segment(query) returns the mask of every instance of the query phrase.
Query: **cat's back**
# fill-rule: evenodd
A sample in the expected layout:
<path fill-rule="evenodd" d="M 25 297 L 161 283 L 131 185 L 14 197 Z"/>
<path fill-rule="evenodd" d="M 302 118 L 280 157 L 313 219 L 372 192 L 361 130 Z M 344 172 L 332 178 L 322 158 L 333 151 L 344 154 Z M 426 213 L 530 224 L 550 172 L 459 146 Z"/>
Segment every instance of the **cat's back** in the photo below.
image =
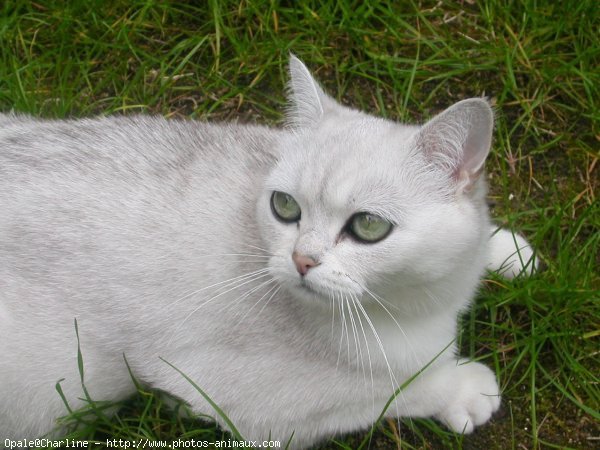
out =
<path fill-rule="evenodd" d="M 197 194 L 225 185 L 234 190 L 237 184 L 247 186 L 252 175 L 267 170 L 273 159 L 273 142 L 278 132 L 265 127 L 233 124 L 210 124 L 196 121 L 168 120 L 161 117 L 138 116 L 124 117 L 106 117 L 76 120 L 40 120 L 21 115 L 0 115 L 0 203 L 5 208 L 16 201 L 20 203 L 72 203 L 78 199 L 83 202 L 114 202 L 140 200 L 149 201 L 153 195 L 159 204 L 161 198 L 171 204 L 191 191 Z"/>
<path fill-rule="evenodd" d="M 90 179 L 101 177 L 117 177 L 128 172 L 138 176 L 148 173 L 157 177 L 175 175 L 179 172 L 193 169 L 213 173 L 215 168 L 224 165 L 231 165 L 232 160 L 242 164 L 263 164 L 272 158 L 272 140 L 278 131 L 259 126 L 232 124 L 211 124 L 197 121 L 169 120 L 156 116 L 119 116 L 72 120 L 40 120 L 24 115 L 0 114 L 0 171 L 5 181 L 19 179 L 18 175 L 35 174 L 39 176 L 73 172 L 89 175 Z"/>
<path fill-rule="evenodd" d="M 279 131 L 265 127 L 233 124 L 211 124 L 143 116 L 47 121 L 16 115 L 0 115 L 0 276 L 4 291 L 0 299 L 10 295 L 6 282 L 17 279 L 41 286 L 74 284 L 73 291 L 80 293 L 99 288 L 88 281 L 102 276 L 102 287 L 110 279 L 129 286 L 151 287 L 159 272 L 194 254 L 205 253 L 208 242 L 229 242 L 238 231 L 232 225 L 253 212 L 255 199 L 253 190 L 261 188 L 262 174 L 268 170 L 274 158 L 273 150 Z M 15 289 L 28 283 L 15 282 L 14 299 L 21 297 Z"/>

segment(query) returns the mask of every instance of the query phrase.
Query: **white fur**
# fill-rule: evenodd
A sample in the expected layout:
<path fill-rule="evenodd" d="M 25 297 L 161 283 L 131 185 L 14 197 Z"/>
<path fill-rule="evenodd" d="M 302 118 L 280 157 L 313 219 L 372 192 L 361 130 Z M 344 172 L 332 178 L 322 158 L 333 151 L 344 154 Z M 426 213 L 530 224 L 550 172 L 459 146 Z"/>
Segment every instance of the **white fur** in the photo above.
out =
<path fill-rule="evenodd" d="M 488 420 L 501 403 L 494 373 L 483 365 L 455 357 L 456 317 L 469 306 L 486 266 L 509 260 L 511 276 L 524 269 L 520 259 L 511 258 L 518 244 L 524 264 L 532 254 L 523 238 L 502 230 L 491 238 L 482 169 L 491 139 L 493 114 L 484 99 L 461 101 L 421 127 L 396 124 L 340 106 L 323 92 L 300 61 L 291 57 L 291 127 L 283 131 L 242 125 L 214 125 L 140 117 L 51 122 L 10 115 L 0 119 L 0 438 L 33 438 L 49 432 L 66 410 L 54 387 L 58 380 L 73 409 L 83 405 L 74 323 L 77 319 L 85 370 L 85 384 L 94 400 L 119 400 L 136 391 L 121 356 L 125 355 L 138 381 L 174 394 L 226 426 L 192 385 L 158 357 L 164 358 L 189 376 L 220 406 L 247 439 L 287 439 L 294 433 L 293 446 L 300 449 L 332 435 L 368 428 L 397 387 L 427 366 L 400 394 L 387 412 L 388 416 L 436 417 L 456 432 L 467 432 Z M 386 239 L 374 244 L 359 243 L 341 231 L 352 214 L 367 211 L 392 221 L 394 229 Z M 274 217 L 268 203 L 273 189 L 293 195 L 303 211 L 299 224 L 284 224 Z M 291 258 L 293 250 L 317 258 L 320 264 L 309 270 L 302 284 Z"/>
<path fill-rule="evenodd" d="M 528 276 L 537 270 L 538 264 L 534 251 L 530 244 L 520 235 L 504 229 L 494 229 L 491 235 L 488 262 L 488 270 L 496 271 L 507 278 L 512 279 L 522 274 Z"/>

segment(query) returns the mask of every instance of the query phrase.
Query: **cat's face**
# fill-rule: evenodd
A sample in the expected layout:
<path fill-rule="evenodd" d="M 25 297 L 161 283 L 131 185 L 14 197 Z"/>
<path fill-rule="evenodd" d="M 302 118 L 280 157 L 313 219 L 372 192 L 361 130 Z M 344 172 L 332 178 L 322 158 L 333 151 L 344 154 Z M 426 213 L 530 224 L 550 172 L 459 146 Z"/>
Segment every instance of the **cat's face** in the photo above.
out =
<path fill-rule="evenodd" d="M 288 291 L 298 298 L 325 303 L 335 296 L 353 297 L 362 301 L 371 301 L 381 285 L 416 285 L 448 275 L 480 244 L 483 222 L 480 209 L 461 190 L 469 191 L 477 178 L 467 178 L 481 168 L 479 162 L 474 172 L 463 158 L 455 167 L 450 159 L 454 154 L 433 157 L 421 148 L 436 136 L 426 128 L 404 126 L 371 117 L 336 104 L 314 85 L 316 97 L 297 99 L 307 93 L 294 87 L 294 77 L 303 77 L 300 83 L 310 83 L 303 65 L 295 73 L 292 65 L 292 85 L 296 103 L 300 99 L 304 108 L 311 107 L 310 111 L 298 111 L 295 131 L 281 145 L 280 158 L 266 181 L 264 191 L 258 203 L 258 219 L 264 244 L 273 256 L 269 260 L 270 274 Z M 489 140 L 482 156 L 477 152 L 482 163 L 489 148 Z M 437 127 L 444 131 L 445 123 Z"/>

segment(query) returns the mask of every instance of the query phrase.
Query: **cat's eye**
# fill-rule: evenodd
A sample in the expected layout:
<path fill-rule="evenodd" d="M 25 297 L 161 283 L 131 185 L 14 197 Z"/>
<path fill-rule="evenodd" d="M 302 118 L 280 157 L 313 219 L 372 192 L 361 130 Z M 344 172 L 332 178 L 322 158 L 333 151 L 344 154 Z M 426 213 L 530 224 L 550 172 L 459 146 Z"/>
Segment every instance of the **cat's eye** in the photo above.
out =
<path fill-rule="evenodd" d="M 286 193 L 278 191 L 274 191 L 271 197 L 271 208 L 275 217 L 284 222 L 297 222 L 301 216 L 301 208 L 293 197 Z"/>
<path fill-rule="evenodd" d="M 374 214 L 366 213 L 356 213 L 350 220 L 347 226 L 347 231 L 358 240 L 363 242 L 372 243 L 382 240 L 389 235 L 393 227 L 392 223 L 385 219 Z"/>

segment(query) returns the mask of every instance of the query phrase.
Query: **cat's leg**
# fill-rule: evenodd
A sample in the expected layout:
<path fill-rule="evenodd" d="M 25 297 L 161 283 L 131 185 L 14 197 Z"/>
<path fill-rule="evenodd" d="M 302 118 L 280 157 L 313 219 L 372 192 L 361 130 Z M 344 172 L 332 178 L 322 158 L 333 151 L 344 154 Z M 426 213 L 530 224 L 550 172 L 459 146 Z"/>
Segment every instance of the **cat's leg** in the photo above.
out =
<path fill-rule="evenodd" d="M 304 448 L 326 437 L 367 428 L 377 419 L 390 397 L 390 381 L 388 372 L 372 373 L 373 379 L 369 380 L 369 375 L 363 380 L 354 372 L 339 371 L 334 367 L 302 372 L 302 368 L 286 369 L 284 377 L 278 370 L 273 377 L 268 371 L 260 370 L 255 373 L 244 369 L 244 382 L 231 378 L 232 370 L 205 370 L 197 362 L 207 358 L 171 357 L 172 363 L 197 384 L 217 404 L 246 439 L 261 441 L 271 437 L 286 443 L 293 431 L 292 448 Z M 389 417 L 435 417 L 457 432 L 470 433 L 475 426 L 485 423 L 500 406 L 500 394 L 494 373 L 483 364 L 452 359 L 428 368 L 404 389 L 386 411 Z M 159 360 L 160 365 L 147 362 L 142 368 L 142 379 L 150 380 L 150 384 L 188 402 L 193 412 L 212 417 L 227 430 L 228 424 L 190 381 L 164 362 Z M 258 364 L 244 363 L 244 355 L 239 355 L 239 368 L 252 367 Z"/>
<path fill-rule="evenodd" d="M 488 270 L 497 272 L 507 278 L 511 279 L 521 274 L 526 275 L 531 275 L 537 268 L 537 260 L 532 246 L 520 235 L 504 229 L 493 227 L 491 231 L 491 235 L 489 245 L 489 257 L 487 267 Z"/>
<path fill-rule="evenodd" d="M 208 358 L 197 358 L 198 366 L 191 357 L 170 356 L 169 360 L 199 386 L 202 390 L 226 415 L 245 439 L 259 443 L 265 440 L 280 440 L 283 449 L 291 438 L 290 449 L 304 449 L 323 439 L 339 434 L 368 428 L 377 419 L 389 397 L 380 395 L 381 387 L 390 388 L 390 380 L 387 372 L 373 380 L 375 388 L 368 379 L 369 375 L 344 370 L 328 365 L 319 365 L 317 370 L 303 364 L 295 365 L 293 360 L 279 360 L 282 364 L 270 363 L 262 364 L 253 358 L 238 354 L 235 366 L 207 369 L 203 363 Z M 151 385 L 186 401 L 193 412 L 205 418 L 212 417 L 224 429 L 232 430 L 225 420 L 190 382 L 166 363 L 159 360 L 160 364 L 148 363 L 142 368 L 144 379 L 151 380 Z"/>
<path fill-rule="evenodd" d="M 475 426 L 484 424 L 500 406 L 501 398 L 495 375 L 486 365 L 462 359 L 447 362 L 427 370 L 407 386 L 396 398 L 396 411 L 393 406 L 387 411 L 389 417 L 398 415 L 406 417 L 433 417 L 439 420 L 452 430 L 458 433 L 471 433 Z"/>

